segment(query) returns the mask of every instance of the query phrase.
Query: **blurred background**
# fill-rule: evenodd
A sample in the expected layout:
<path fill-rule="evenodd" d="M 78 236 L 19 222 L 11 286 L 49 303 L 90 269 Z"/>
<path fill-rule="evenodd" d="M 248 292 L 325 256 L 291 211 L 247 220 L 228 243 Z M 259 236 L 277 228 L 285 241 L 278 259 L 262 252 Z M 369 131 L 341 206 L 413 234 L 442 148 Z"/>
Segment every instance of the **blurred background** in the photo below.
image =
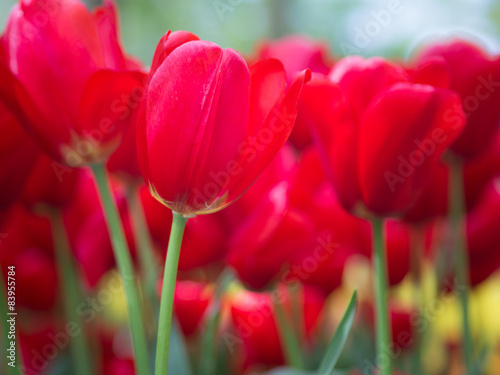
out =
<path fill-rule="evenodd" d="M 145 64 L 149 65 L 158 40 L 169 29 L 174 30 L 183 29 L 193 32 L 202 38 L 249 54 L 260 39 L 274 38 L 291 33 L 300 33 L 324 40 L 329 45 L 335 57 L 349 54 L 370 55 L 380 55 L 390 57 L 407 57 L 422 40 L 441 34 L 471 34 L 481 41 L 490 51 L 498 53 L 500 49 L 500 1 L 494 0 L 390 0 L 384 1 L 362 0 L 117 0 L 120 10 L 123 40 L 128 52 L 139 57 Z M 0 5 L 0 24 L 3 28 L 10 9 L 17 0 L 1 0 Z M 90 7 L 100 4 L 100 0 L 83 0 Z"/>

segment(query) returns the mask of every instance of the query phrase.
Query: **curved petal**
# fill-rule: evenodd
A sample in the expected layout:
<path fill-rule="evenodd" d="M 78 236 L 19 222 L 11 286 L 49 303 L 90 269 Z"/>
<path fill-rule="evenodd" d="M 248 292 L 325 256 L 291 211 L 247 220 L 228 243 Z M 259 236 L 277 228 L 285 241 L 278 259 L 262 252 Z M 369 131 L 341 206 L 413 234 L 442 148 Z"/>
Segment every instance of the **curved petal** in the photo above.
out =
<path fill-rule="evenodd" d="M 238 147 L 239 156 L 238 165 L 242 172 L 227 189 L 229 194 L 228 202 L 234 201 L 252 184 L 277 154 L 288 138 L 292 130 L 296 118 L 299 96 L 305 83 L 310 80 L 311 74 L 309 70 L 300 73 L 286 92 L 285 96 L 281 99 L 286 83 L 284 68 L 277 60 L 264 60 L 254 65 L 251 70 L 252 78 L 252 87 L 250 95 L 250 110 L 251 116 L 249 130 L 246 138 Z"/>
<path fill-rule="evenodd" d="M 178 47 L 187 42 L 199 40 L 199 37 L 189 32 L 180 30 L 174 32 L 168 31 L 160 40 L 155 51 L 153 58 L 150 71 L 151 76 L 155 74 L 156 71 L 166 58 Z"/>
<path fill-rule="evenodd" d="M 103 5 L 94 9 L 94 17 L 96 24 L 103 53 L 104 66 L 111 69 L 126 69 L 127 65 L 127 60 L 124 54 L 122 46 L 119 37 L 117 10 L 116 4 L 114 0 L 104 0 Z"/>

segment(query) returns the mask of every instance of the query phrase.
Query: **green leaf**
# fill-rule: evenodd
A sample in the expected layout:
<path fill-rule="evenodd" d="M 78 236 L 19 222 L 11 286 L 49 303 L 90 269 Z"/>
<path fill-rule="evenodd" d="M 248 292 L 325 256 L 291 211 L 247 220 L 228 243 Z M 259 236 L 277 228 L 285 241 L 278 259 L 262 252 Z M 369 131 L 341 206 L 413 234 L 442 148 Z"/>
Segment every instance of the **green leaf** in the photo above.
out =
<path fill-rule="evenodd" d="M 280 342 L 282 346 L 286 360 L 286 364 L 293 366 L 294 368 L 303 369 L 304 367 L 304 362 L 301 349 L 301 346 L 292 324 L 286 316 L 283 306 L 282 306 L 279 301 L 275 305 L 275 315 L 278 331 Z"/>
<path fill-rule="evenodd" d="M 307 371 L 294 368 L 290 367 L 280 367 L 269 371 L 264 374 L 267 375 L 317 375 L 317 371 Z M 341 371 L 335 371 L 331 374 L 334 375 L 347 375 L 347 372 Z"/>
<path fill-rule="evenodd" d="M 353 295 L 343 316 L 330 343 L 317 373 L 319 375 L 330 375 L 334 374 L 334 368 L 347 341 L 353 324 L 355 315 L 357 308 L 357 292 L 354 291 Z"/>
<path fill-rule="evenodd" d="M 291 367 L 279 367 L 265 373 L 265 375 L 314 375 L 317 373 L 314 371 L 307 371 L 298 369 Z"/>
<path fill-rule="evenodd" d="M 174 317 L 172 324 L 170 342 L 170 358 L 168 366 L 168 372 L 172 374 L 180 374 L 191 375 L 192 373 L 190 366 L 185 340 L 181 329 L 178 322 Z"/>

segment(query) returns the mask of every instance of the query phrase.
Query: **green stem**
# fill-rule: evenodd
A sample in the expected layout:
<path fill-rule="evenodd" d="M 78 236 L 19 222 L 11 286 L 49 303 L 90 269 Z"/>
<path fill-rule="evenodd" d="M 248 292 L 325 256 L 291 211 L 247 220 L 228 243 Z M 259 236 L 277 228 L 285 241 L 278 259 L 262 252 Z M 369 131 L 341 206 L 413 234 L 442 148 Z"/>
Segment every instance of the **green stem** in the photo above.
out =
<path fill-rule="evenodd" d="M 388 284 L 386 252 L 384 238 L 384 230 L 383 219 L 375 218 L 372 220 L 373 240 L 373 255 L 375 284 L 376 326 L 376 332 L 377 364 L 380 371 L 380 375 L 392 375 L 391 339 L 391 330 L 388 309 Z"/>
<path fill-rule="evenodd" d="M 70 352 L 76 375 L 85 375 L 94 374 L 93 364 L 95 363 L 92 358 L 91 352 L 86 335 L 85 325 L 81 315 L 77 313 L 78 307 L 82 300 L 82 291 L 79 282 L 79 273 L 77 267 L 73 258 L 63 221 L 61 212 L 57 211 L 51 215 L 54 244 L 55 256 L 58 268 L 58 274 L 59 278 L 62 282 L 61 289 L 66 317 L 67 321 L 77 325 L 79 327 L 80 333 L 74 336 L 70 348 Z"/>
<path fill-rule="evenodd" d="M 299 341 L 292 326 L 287 318 L 282 305 L 278 299 L 275 303 L 275 313 L 280 342 L 283 349 L 287 364 L 297 369 L 304 369 L 304 362 Z"/>
<path fill-rule="evenodd" d="M 467 375 L 473 374 L 473 348 L 472 337 L 469 320 L 468 292 L 470 283 L 468 274 L 469 270 L 466 233 L 465 223 L 464 219 L 465 215 L 465 210 L 463 184 L 463 174 L 461 161 L 453 160 L 449 166 L 450 177 L 449 181 L 449 211 L 450 221 L 453 238 L 453 246 L 455 251 L 456 290 L 459 295 L 462 313 L 462 325 L 464 346 L 463 347 L 463 354 Z"/>
<path fill-rule="evenodd" d="M 180 214 L 173 212 L 173 219 L 167 252 L 163 281 L 160 305 L 160 312 L 157 341 L 156 358 L 155 375 L 168 375 L 168 367 L 171 327 L 173 311 L 173 304 L 180 250 L 184 231 L 187 222 L 187 218 Z"/>
<path fill-rule="evenodd" d="M 3 338 L 1 347 L 2 349 L 2 356 L 9 355 L 7 350 L 10 346 L 11 340 L 16 342 L 16 347 L 15 352 L 17 357 L 16 366 L 12 367 L 7 364 L 7 359 L 4 363 L 8 370 L 9 375 L 23 375 L 22 362 L 20 347 L 17 340 L 19 336 L 17 333 L 17 326 L 16 329 L 16 340 L 9 339 L 9 331 L 6 329 L 10 326 L 3 320 L 7 320 L 9 318 L 8 313 L 7 297 L 5 281 L 1 267 L 0 268 L 0 311 L 2 322 L 1 329 Z M 16 319 L 17 321 L 17 316 L 14 316 Z M 3 365 L 1 368 L 3 369 Z"/>
<path fill-rule="evenodd" d="M 128 202 L 131 213 L 132 224 L 136 246 L 139 257 L 139 263 L 142 275 L 145 279 L 145 286 L 148 297 L 154 311 L 156 317 L 159 306 L 159 299 L 156 290 L 156 283 L 159 277 L 159 272 L 158 261 L 153 250 L 153 245 L 149 230 L 147 226 L 146 220 L 142 205 L 140 201 L 140 196 L 138 191 L 134 189 L 128 193 Z"/>
<path fill-rule="evenodd" d="M 133 265 L 118 210 L 115 202 L 112 196 L 108 182 L 105 168 L 103 164 L 93 164 L 91 167 L 95 178 L 104 208 L 105 216 L 112 242 L 114 254 L 122 279 L 126 296 L 129 319 L 135 356 L 135 364 L 138 375 L 150 375 L 150 371 L 148 359 L 147 341 L 142 308 Z"/>

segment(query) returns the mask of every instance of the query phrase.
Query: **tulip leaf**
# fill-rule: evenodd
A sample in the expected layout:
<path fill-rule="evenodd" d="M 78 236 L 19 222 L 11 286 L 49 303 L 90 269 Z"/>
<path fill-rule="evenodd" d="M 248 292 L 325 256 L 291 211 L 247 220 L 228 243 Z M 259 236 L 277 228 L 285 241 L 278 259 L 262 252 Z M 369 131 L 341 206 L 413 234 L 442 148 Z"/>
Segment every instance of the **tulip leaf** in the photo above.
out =
<path fill-rule="evenodd" d="M 169 356 L 171 359 L 168 366 L 168 372 L 174 374 L 180 374 L 191 375 L 192 373 L 184 337 L 181 329 L 177 320 L 178 319 L 173 319 L 172 323 L 170 343 L 170 354 Z"/>
<path fill-rule="evenodd" d="M 357 308 L 357 292 L 354 291 L 345 313 L 341 320 L 331 341 L 330 342 L 317 374 L 320 375 L 330 375 L 334 374 L 334 369 L 337 362 L 350 334 Z"/>
<path fill-rule="evenodd" d="M 291 367 L 280 367 L 269 371 L 264 374 L 267 375 L 314 375 L 317 373 L 314 371 L 306 371 Z"/>
<path fill-rule="evenodd" d="M 264 374 L 267 375 L 315 375 L 318 373 L 315 371 L 310 371 L 302 370 L 290 367 L 280 367 L 269 371 Z M 334 375 L 346 375 L 347 373 L 348 372 L 340 371 L 335 371 L 331 374 Z"/>

